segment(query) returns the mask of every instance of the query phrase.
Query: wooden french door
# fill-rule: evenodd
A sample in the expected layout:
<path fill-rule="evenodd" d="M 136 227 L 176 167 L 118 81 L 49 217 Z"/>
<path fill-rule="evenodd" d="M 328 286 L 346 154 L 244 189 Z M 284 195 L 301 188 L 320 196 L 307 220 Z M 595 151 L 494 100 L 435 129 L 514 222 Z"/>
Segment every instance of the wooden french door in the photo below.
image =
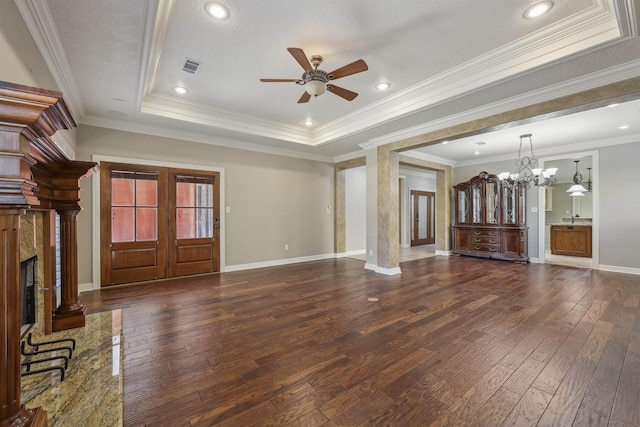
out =
<path fill-rule="evenodd" d="M 435 243 L 435 192 L 431 192 L 411 190 L 412 210 L 412 223 L 411 246 L 414 246 Z"/>
<path fill-rule="evenodd" d="M 219 173 L 171 169 L 169 168 L 101 162 L 101 286 L 152 280 L 185 275 L 219 271 Z"/>
<path fill-rule="evenodd" d="M 218 249 L 219 235 L 219 172 L 204 172 L 172 169 L 170 173 L 169 210 L 171 214 L 169 222 L 169 231 L 171 238 L 168 267 L 170 276 L 178 276 L 219 271 L 219 253 Z"/>

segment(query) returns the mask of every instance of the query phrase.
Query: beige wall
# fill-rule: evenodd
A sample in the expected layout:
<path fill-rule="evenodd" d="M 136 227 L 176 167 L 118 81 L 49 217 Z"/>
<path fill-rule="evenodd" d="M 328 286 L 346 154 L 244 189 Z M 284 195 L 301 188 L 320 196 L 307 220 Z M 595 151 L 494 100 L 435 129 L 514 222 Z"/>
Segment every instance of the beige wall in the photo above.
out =
<path fill-rule="evenodd" d="M 333 203 L 334 183 L 333 164 L 241 150 L 179 140 L 88 126 L 80 126 L 79 131 L 77 158 L 81 160 L 91 160 L 94 154 L 212 167 L 224 168 L 224 184 L 225 206 L 230 207 L 231 212 L 225 216 L 225 265 L 230 266 L 330 254 L 334 253 Z M 91 191 L 91 177 L 82 182 L 83 211 L 78 218 L 79 254 L 79 284 L 91 283 L 92 226 Z M 289 248 L 288 252 L 283 249 L 286 243 Z M 332 212 L 326 212 L 329 205 Z"/>

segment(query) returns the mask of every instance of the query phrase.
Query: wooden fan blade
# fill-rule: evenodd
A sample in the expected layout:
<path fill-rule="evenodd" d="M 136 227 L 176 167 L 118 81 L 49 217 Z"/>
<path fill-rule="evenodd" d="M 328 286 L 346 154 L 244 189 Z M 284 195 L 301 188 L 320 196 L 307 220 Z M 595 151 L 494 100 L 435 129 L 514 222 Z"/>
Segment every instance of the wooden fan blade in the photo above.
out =
<path fill-rule="evenodd" d="M 297 79 L 271 79 L 261 78 L 260 81 L 263 82 L 295 82 L 299 80 Z"/>
<path fill-rule="evenodd" d="M 312 70 L 312 68 L 311 64 L 305 54 L 303 50 L 299 48 L 287 48 L 288 51 L 301 66 L 306 71 Z"/>
<path fill-rule="evenodd" d="M 302 95 L 298 101 L 298 103 L 305 103 L 309 101 L 311 97 L 311 96 L 308 92 L 304 91 Z"/>
<path fill-rule="evenodd" d="M 330 79 L 336 79 L 362 72 L 368 70 L 368 67 L 365 61 L 360 59 L 354 62 L 337 69 L 327 74 Z"/>
<path fill-rule="evenodd" d="M 327 84 L 327 90 L 349 101 L 351 101 L 356 98 L 358 94 L 354 92 L 348 90 L 334 85 L 329 84 L 328 86 Z"/>

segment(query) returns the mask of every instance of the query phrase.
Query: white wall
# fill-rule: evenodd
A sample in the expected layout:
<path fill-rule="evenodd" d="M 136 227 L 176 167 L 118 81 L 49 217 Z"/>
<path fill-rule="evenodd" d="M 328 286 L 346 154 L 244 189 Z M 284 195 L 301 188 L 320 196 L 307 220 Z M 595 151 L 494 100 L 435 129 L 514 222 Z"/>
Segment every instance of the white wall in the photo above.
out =
<path fill-rule="evenodd" d="M 345 170 L 345 206 L 346 236 L 346 252 L 364 252 L 366 249 L 366 167 L 362 166 Z"/>
<path fill-rule="evenodd" d="M 635 274 L 640 274 L 640 192 L 638 188 L 638 159 L 640 159 L 640 142 L 603 148 L 600 150 L 599 201 L 600 225 L 600 264 L 609 270 L 611 266 L 638 270 Z"/>

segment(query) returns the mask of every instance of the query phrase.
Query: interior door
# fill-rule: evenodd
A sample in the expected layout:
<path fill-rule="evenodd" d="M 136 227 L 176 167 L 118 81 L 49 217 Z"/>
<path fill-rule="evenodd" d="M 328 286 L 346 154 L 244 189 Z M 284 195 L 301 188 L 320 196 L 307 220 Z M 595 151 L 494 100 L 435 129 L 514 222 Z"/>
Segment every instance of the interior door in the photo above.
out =
<path fill-rule="evenodd" d="M 412 233 L 411 246 L 414 246 L 435 243 L 435 192 L 431 192 L 411 190 L 412 208 Z"/>
<path fill-rule="evenodd" d="M 162 168 L 101 162 L 101 281 L 103 286 L 157 279 L 166 277 L 166 227 L 160 226 L 167 223 L 167 206 L 161 202 L 166 200 L 165 190 L 168 172 Z"/>
<path fill-rule="evenodd" d="M 213 272 L 219 272 L 219 173 L 215 172 L 194 171 L 173 169 L 170 172 L 169 201 L 171 212 L 169 222 L 172 242 L 169 247 L 169 276 L 177 276 Z"/>

